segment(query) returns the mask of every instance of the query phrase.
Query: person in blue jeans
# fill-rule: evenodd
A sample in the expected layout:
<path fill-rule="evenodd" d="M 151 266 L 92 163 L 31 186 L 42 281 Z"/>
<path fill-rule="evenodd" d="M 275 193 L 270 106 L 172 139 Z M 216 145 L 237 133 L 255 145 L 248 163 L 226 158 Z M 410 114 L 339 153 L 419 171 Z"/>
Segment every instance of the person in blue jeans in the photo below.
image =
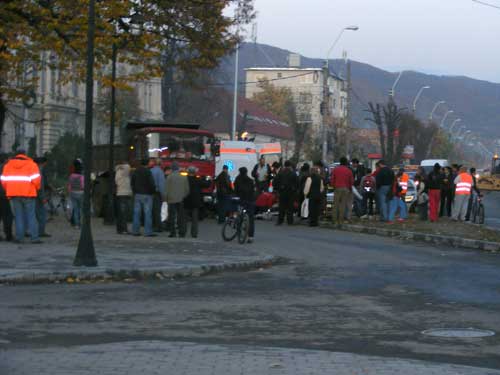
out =
<path fill-rule="evenodd" d="M 399 179 L 395 178 L 392 188 L 392 198 L 389 203 L 389 210 L 388 223 L 393 223 L 397 212 L 399 209 L 399 216 L 398 221 L 402 222 L 407 219 L 408 212 L 406 204 L 403 199 L 404 195 L 401 194 L 401 188 L 399 185 L 398 180 Z"/>
<path fill-rule="evenodd" d="M 35 211 L 36 201 L 34 198 L 20 197 L 13 197 L 11 200 L 15 218 L 16 242 L 22 242 L 24 235 L 24 233 L 29 232 L 32 243 L 40 243 L 38 229 L 38 224 Z M 26 223 L 27 229 L 25 226 Z"/>
<path fill-rule="evenodd" d="M 134 197 L 134 206 L 132 232 L 134 236 L 140 236 L 140 225 L 141 213 L 143 214 L 144 220 L 144 236 L 149 237 L 153 237 L 157 235 L 153 233 L 152 222 L 152 218 L 153 196 L 156 192 L 156 187 L 154 179 L 150 169 L 148 167 L 149 160 L 145 159 L 137 169 L 133 173 L 131 177 L 131 186 Z"/>
<path fill-rule="evenodd" d="M 393 184 L 394 178 L 394 174 L 392 170 L 387 166 L 383 159 L 378 162 L 378 169 L 376 173 L 377 200 L 377 204 L 379 208 L 380 216 L 380 221 L 388 221 L 389 217 L 389 202 L 388 195 L 390 192 Z"/>

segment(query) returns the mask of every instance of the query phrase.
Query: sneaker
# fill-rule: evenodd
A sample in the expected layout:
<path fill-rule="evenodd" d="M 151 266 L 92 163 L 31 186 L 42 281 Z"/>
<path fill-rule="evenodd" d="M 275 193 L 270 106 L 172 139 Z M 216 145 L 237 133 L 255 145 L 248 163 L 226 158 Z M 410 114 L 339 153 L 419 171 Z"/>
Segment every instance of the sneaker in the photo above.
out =
<path fill-rule="evenodd" d="M 370 217 L 368 215 L 364 215 L 359 218 L 363 219 L 367 219 Z"/>
<path fill-rule="evenodd" d="M 39 236 L 42 237 L 48 238 L 52 236 L 51 235 L 47 233 L 43 233 Z"/>
<path fill-rule="evenodd" d="M 399 218 L 397 221 L 401 223 L 405 222 L 407 220 L 405 219 Z"/>
<path fill-rule="evenodd" d="M 247 242 L 248 243 L 253 243 L 254 240 L 253 237 L 248 237 Z"/>
<path fill-rule="evenodd" d="M 394 223 L 394 221 L 387 221 L 386 224 L 391 225 L 395 224 Z"/>
<path fill-rule="evenodd" d="M 147 234 L 143 236 L 145 237 L 155 237 L 159 236 L 155 233 L 150 233 L 152 234 Z"/>

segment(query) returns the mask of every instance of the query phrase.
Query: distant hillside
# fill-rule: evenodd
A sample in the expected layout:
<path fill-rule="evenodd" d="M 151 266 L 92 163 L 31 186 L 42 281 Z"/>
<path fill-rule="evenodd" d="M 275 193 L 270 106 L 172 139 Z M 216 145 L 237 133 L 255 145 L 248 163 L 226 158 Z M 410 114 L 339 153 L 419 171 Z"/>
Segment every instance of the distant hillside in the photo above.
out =
<path fill-rule="evenodd" d="M 405 107 L 411 110 L 413 101 L 418 91 L 422 86 L 429 85 L 431 89 L 426 90 L 418 103 L 417 116 L 423 119 L 427 119 L 435 103 L 440 100 L 447 101 L 447 107 L 442 106 L 436 113 L 435 119 L 439 121 L 446 110 L 451 109 L 455 111 L 454 116 L 447 120 L 448 127 L 452 120 L 458 117 L 462 118 L 464 125 L 488 139 L 500 138 L 500 84 L 463 77 L 429 75 L 411 71 L 405 71 L 396 91 L 396 100 L 400 106 Z M 367 127 L 372 126 L 365 121 L 367 104 L 370 101 L 382 103 L 387 100 L 387 95 L 397 75 L 363 63 L 352 61 L 353 93 L 353 122 L 356 127 Z M 240 49 L 240 81 L 244 81 L 244 69 L 249 67 L 278 66 L 284 67 L 288 65 L 288 58 L 290 51 L 262 44 L 245 43 Z M 219 71 L 219 79 L 224 82 L 233 83 L 234 65 L 234 56 L 230 56 L 224 60 Z M 329 64 L 332 70 L 345 78 L 345 65 L 343 60 L 335 60 Z M 320 59 L 302 57 L 302 67 L 321 67 L 324 62 Z"/>

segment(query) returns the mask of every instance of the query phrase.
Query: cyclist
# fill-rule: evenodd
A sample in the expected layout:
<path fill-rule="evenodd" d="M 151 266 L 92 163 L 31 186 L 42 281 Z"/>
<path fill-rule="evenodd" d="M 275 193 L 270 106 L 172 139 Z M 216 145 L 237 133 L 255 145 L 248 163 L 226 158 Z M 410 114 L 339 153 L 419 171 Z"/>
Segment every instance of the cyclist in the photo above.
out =
<path fill-rule="evenodd" d="M 240 167 L 239 170 L 239 174 L 236 178 L 234 183 L 234 187 L 235 195 L 240 198 L 240 203 L 246 210 L 249 218 L 249 222 L 248 243 L 253 242 L 255 231 L 255 224 L 254 220 L 255 208 L 256 193 L 254 180 L 251 179 L 248 175 L 248 171 L 246 167 Z"/>

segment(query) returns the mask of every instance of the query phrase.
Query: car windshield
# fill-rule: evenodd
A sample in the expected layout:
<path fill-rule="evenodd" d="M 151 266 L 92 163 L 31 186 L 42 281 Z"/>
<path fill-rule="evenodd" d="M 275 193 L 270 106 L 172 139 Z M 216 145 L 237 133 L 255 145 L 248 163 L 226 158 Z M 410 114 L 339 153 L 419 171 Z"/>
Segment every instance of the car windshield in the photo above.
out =
<path fill-rule="evenodd" d="M 148 157 L 160 157 L 163 159 L 200 160 L 213 160 L 212 147 L 214 139 L 205 135 L 159 132 L 151 132 L 147 136 Z"/>

